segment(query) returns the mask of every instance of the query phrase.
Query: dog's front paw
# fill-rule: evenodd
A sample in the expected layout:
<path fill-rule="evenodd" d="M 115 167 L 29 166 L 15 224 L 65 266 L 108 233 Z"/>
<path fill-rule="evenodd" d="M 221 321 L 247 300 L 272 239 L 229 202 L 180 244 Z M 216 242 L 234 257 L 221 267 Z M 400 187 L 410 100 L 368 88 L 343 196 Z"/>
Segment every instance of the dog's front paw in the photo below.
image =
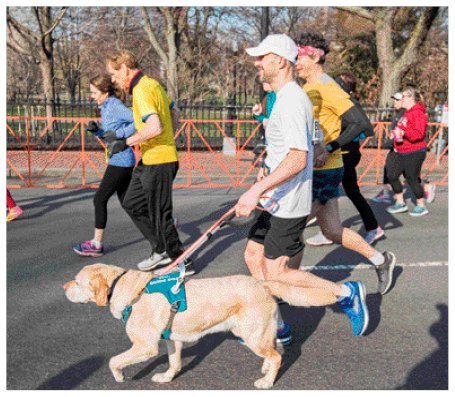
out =
<path fill-rule="evenodd" d="M 115 370 L 111 370 L 114 377 L 117 382 L 122 383 L 125 381 L 125 378 L 122 372 L 122 371 Z"/>
<path fill-rule="evenodd" d="M 261 389 L 268 389 L 272 387 L 273 386 L 273 382 L 272 382 L 266 377 L 265 377 L 258 380 L 254 383 L 256 388 Z"/>
<path fill-rule="evenodd" d="M 109 365 L 109 366 L 112 373 L 116 381 L 120 383 L 124 382 L 125 378 L 122 370 L 120 370 L 115 367 L 114 368 L 111 361 Z M 112 362 L 112 359 L 111 360 Z"/>
<path fill-rule="evenodd" d="M 159 383 L 166 383 L 170 382 L 173 378 L 174 374 L 173 373 L 169 373 L 169 371 L 163 373 L 159 373 L 155 374 L 152 378 L 152 381 Z"/>

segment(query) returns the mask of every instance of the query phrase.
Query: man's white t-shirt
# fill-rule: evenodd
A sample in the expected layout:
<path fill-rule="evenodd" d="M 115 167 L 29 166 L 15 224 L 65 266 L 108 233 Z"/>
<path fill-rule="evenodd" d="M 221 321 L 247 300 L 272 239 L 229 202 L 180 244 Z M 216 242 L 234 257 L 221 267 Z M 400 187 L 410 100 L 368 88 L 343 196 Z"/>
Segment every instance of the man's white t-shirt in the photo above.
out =
<path fill-rule="evenodd" d="M 271 197 L 278 203 L 278 209 L 270 212 L 275 216 L 281 218 L 295 218 L 307 216 L 311 213 L 312 198 L 313 150 L 312 140 L 314 127 L 312 104 L 304 90 L 294 81 L 283 86 L 277 94 L 277 97 L 265 129 L 267 144 L 267 156 L 265 162 L 265 174 L 273 172 L 289 153 L 291 148 L 308 152 L 306 168 L 290 180 L 274 189 L 264 193 L 265 196 Z M 265 200 L 261 200 L 263 207 L 271 204 Z"/>

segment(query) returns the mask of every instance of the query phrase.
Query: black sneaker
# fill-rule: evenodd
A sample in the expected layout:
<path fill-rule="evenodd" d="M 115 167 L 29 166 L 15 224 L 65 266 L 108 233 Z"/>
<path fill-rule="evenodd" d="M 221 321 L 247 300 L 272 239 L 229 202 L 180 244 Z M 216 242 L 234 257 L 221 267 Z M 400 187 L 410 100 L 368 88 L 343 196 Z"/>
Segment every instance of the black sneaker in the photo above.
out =
<path fill-rule="evenodd" d="M 184 259 L 185 267 L 185 276 L 190 276 L 195 274 L 196 272 L 195 270 L 193 261 L 190 259 Z M 179 267 L 177 266 L 176 266 L 167 273 L 165 274 L 179 273 L 180 271 Z M 152 273 L 156 274 L 159 270 L 156 270 Z M 161 266 L 161 268 L 168 266 L 169 265 L 164 265 L 166 266 Z"/>
<path fill-rule="evenodd" d="M 391 286 L 393 279 L 393 272 L 396 262 L 396 257 L 392 252 L 384 251 L 383 255 L 385 258 L 385 262 L 379 266 L 374 266 L 378 277 L 378 293 L 385 295 L 389 290 Z"/>

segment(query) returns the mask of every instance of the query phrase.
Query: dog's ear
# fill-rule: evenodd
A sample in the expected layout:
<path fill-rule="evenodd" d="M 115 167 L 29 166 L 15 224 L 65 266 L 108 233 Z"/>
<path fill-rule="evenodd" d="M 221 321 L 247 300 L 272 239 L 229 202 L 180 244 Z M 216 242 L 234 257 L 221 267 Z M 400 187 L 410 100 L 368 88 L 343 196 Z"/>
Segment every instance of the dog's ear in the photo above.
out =
<path fill-rule="evenodd" d="M 109 287 L 107 282 L 103 277 L 102 275 L 98 274 L 88 283 L 94 292 L 95 297 L 95 301 L 98 306 L 106 306 L 108 302 L 108 295 Z"/>

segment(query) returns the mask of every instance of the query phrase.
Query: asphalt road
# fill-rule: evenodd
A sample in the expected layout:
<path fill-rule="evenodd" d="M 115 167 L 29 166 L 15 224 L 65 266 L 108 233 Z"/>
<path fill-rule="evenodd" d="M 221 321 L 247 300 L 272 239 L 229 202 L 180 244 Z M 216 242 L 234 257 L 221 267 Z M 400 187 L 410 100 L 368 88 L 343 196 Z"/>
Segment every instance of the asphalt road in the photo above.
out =
<path fill-rule="evenodd" d="M 109 358 L 131 347 L 121 321 L 114 319 L 106 307 L 73 304 L 65 298 L 62 286 L 73 278 L 83 266 L 100 262 L 132 268 L 149 254 L 149 247 L 114 197 L 110 200 L 108 224 L 104 239 L 106 254 L 100 258 L 81 258 L 71 250 L 71 245 L 93 238 L 93 189 L 12 189 L 13 197 L 25 211 L 21 217 L 7 225 L 7 389 L 12 390 L 247 390 L 254 389 L 254 381 L 260 377 L 261 360 L 229 333 L 209 335 L 195 343 L 185 345 L 183 352 L 183 370 L 170 384 L 160 385 L 150 381 L 153 374 L 168 367 L 164 343 L 160 342 L 160 354 L 150 361 L 126 368 L 126 383 L 116 383 L 108 367 Z M 384 298 L 376 294 L 376 276 L 365 258 L 340 246 L 306 247 L 302 266 L 312 268 L 315 273 L 333 281 L 362 280 L 367 288 L 371 322 L 364 337 L 353 337 L 348 318 L 334 306 L 319 308 L 300 308 L 283 306 L 282 314 L 294 334 L 294 343 L 284 348 L 284 358 L 273 390 L 297 390 L 448 389 L 448 191 L 447 187 L 438 187 L 436 202 L 429 205 L 430 215 L 415 219 L 406 214 L 389 215 L 385 210 L 385 204 L 371 204 L 387 237 L 377 242 L 377 250 L 392 250 L 397 256 L 394 287 Z M 175 212 L 182 241 L 187 246 L 193 242 L 234 204 L 244 189 L 176 189 L 174 197 Z M 196 253 L 195 260 L 199 278 L 248 273 L 242 257 L 246 242 L 247 227 L 228 228 L 222 230 Z M 346 226 L 365 234 L 359 215 L 345 196 L 340 201 L 341 216 Z M 362 187 L 365 197 L 375 197 L 378 187 Z M 318 226 L 310 226 L 305 232 L 305 238 L 316 234 Z"/>

